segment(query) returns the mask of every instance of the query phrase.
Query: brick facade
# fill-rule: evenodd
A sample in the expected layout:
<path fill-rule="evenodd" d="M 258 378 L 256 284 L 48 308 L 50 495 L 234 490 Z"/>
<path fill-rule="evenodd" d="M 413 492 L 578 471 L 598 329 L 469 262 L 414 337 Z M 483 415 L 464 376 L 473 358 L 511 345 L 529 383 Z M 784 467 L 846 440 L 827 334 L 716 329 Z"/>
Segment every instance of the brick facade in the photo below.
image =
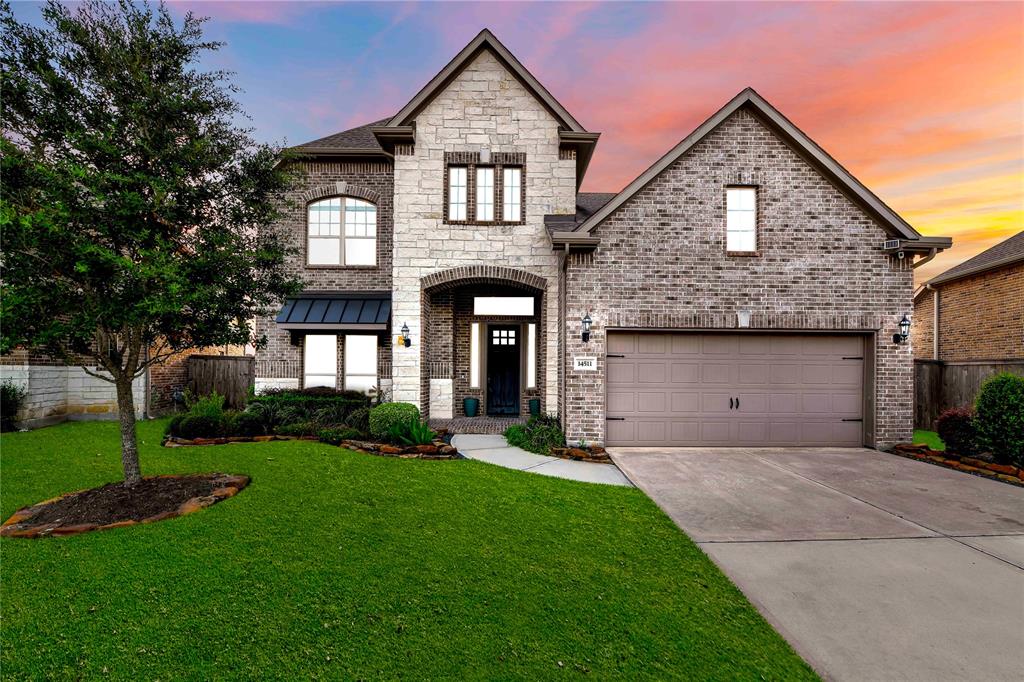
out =
<path fill-rule="evenodd" d="M 939 303 L 939 357 L 934 357 L 932 341 L 933 328 L 934 292 L 925 290 L 915 302 L 915 316 L 912 335 L 915 341 L 915 358 L 937 359 L 949 362 L 980 360 L 1024 359 L 1024 263 L 1017 263 L 1005 267 L 936 285 Z"/>
<path fill-rule="evenodd" d="M 361 291 L 391 291 L 393 244 L 393 215 L 394 197 L 392 165 L 384 160 L 312 161 L 299 161 L 303 175 L 295 189 L 287 195 L 283 218 L 275 227 L 285 233 L 287 245 L 295 251 L 288 259 L 288 271 L 304 281 L 306 291 L 316 292 Z M 377 206 L 377 266 L 307 266 L 306 261 L 308 203 L 333 196 L 348 196 L 370 201 Z M 303 344 L 293 345 L 290 333 L 278 328 L 274 321 L 276 310 L 256 320 L 256 336 L 266 336 L 267 345 L 256 353 L 257 390 L 264 387 L 301 387 L 303 372 Z M 390 375 L 391 340 L 386 333 L 381 336 L 378 357 L 378 373 L 383 379 Z M 343 363 L 343 337 L 339 336 L 338 362 Z M 343 371 L 339 366 L 339 385 Z"/>
<path fill-rule="evenodd" d="M 593 234 L 602 240 L 593 254 L 573 254 L 567 259 L 566 288 L 565 418 L 568 438 L 599 442 L 604 441 L 605 339 L 609 328 L 706 329 L 737 329 L 739 311 L 750 311 L 750 329 L 825 330 L 861 331 L 875 337 L 875 394 L 877 405 L 873 442 L 880 448 L 911 438 L 913 379 L 910 344 L 895 346 L 890 338 L 902 316 L 911 310 L 912 272 L 907 265 L 881 253 L 884 230 L 748 111 L 741 108 L 596 227 Z M 725 253 L 725 187 L 738 184 L 759 187 L 759 256 L 732 257 Z M 571 369 L 573 355 L 597 356 L 598 372 L 578 373 Z M 582 344 L 578 322 L 588 311 L 594 321 L 590 343 Z"/>

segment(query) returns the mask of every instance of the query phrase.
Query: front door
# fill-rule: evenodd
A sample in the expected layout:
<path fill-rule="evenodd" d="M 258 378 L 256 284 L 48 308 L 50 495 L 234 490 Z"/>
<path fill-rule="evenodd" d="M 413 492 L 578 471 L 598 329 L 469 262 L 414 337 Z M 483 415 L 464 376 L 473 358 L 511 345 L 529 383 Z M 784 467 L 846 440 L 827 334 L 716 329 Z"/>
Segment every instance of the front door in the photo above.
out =
<path fill-rule="evenodd" d="M 519 415 L 520 354 L 519 337 L 520 326 L 516 325 L 491 325 L 489 331 L 487 362 L 487 414 L 492 415 Z"/>

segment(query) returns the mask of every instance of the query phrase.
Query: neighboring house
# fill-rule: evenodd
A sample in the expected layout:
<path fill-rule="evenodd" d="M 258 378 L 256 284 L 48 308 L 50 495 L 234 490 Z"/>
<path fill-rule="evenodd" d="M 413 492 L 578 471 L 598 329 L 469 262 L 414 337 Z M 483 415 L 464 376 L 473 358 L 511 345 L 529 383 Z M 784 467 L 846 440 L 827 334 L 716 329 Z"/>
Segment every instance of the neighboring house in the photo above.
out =
<path fill-rule="evenodd" d="M 914 319 L 912 338 L 915 358 L 947 361 L 1024 360 L 1024 230 L 972 258 L 936 276 L 919 288 L 914 297 Z"/>
<path fill-rule="evenodd" d="M 415 403 L 431 420 L 461 417 L 464 398 L 478 398 L 484 415 L 524 415 L 532 398 L 548 413 L 560 414 L 569 439 L 616 445 L 889 445 L 912 437 L 911 344 L 892 342 L 901 318 L 912 313 L 912 266 L 917 257 L 949 247 L 950 239 L 922 237 L 753 90 L 744 90 L 618 194 L 578 193 L 599 136 L 586 130 L 489 31 L 483 31 L 397 113 L 386 119 L 297 146 L 307 174 L 280 226 L 298 250 L 292 269 L 306 280 L 306 291 L 256 327 L 270 342 L 257 356 L 257 390 L 270 386 L 384 387 L 394 400 Z M 395 343 L 406 328 L 409 345 Z"/>
<path fill-rule="evenodd" d="M 19 414 L 19 427 L 34 428 L 70 420 L 115 419 L 118 413 L 115 386 L 89 374 L 79 366 L 69 366 L 42 354 L 16 349 L 11 353 L 0 357 L 0 378 L 9 379 L 26 389 L 26 404 Z M 188 358 L 195 354 L 240 355 L 244 351 L 241 346 L 221 347 L 184 351 L 171 356 L 161 363 L 152 365 L 133 383 L 135 411 L 138 418 L 164 413 L 175 409 L 174 393 L 186 389 L 188 382 Z M 92 365 L 87 365 L 93 371 L 102 371 Z"/>
<path fill-rule="evenodd" d="M 919 288 L 914 297 L 914 317 L 911 336 L 915 360 L 915 426 L 933 428 L 936 419 L 944 409 L 972 405 L 984 380 L 1000 371 L 1024 375 L 1024 232 L 1021 232 L 933 278 Z"/>

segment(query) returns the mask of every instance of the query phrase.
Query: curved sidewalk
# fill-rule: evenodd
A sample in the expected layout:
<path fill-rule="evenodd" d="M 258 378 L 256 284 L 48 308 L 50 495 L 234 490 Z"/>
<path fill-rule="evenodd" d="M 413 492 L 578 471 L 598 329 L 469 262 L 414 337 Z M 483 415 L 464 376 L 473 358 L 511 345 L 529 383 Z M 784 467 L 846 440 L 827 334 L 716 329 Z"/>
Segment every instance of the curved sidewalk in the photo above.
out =
<path fill-rule="evenodd" d="M 534 454 L 517 447 L 509 446 L 502 435 L 457 434 L 452 439 L 452 445 L 467 458 L 486 462 L 508 468 L 549 476 L 591 483 L 626 486 L 632 487 L 632 484 L 614 464 L 593 463 L 569 460 Z"/>

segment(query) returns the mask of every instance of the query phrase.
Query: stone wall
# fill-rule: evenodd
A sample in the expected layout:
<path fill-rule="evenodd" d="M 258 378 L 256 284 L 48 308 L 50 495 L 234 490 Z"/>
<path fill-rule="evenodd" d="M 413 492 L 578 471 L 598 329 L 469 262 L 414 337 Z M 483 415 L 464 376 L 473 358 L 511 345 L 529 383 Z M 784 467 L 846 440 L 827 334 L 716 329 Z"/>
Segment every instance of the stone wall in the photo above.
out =
<path fill-rule="evenodd" d="M 393 349 L 394 399 L 423 405 L 430 390 L 423 355 L 416 346 L 427 328 L 423 321 L 421 279 L 431 273 L 463 265 L 497 264 L 528 271 L 546 279 L 545 315 L 550 326 L 558 319 L 558 262 L 543 222 L 544 214 L 575 214 L 575 160 L 559 158 L 558 122 L 489 51 L 483 51 L 416 116 L 416 141 L 411 153 L 395 155 L 395 230 L 393 327 L 408 324 L 415 346 Z M 525 154 L 524 173 L 525 190 L 524 223 L 516 225 L 448 224 L 444 222 L 444 161 L 446 152 L 484 152 Z M 558 337 L 553 328 L 545 336 L 545 364 L 537 368 L 545 382 L 545 402 L 553 408 L 558 402 Z M 462 397 L 455 389 L 455 409 L 460 410 Z"/>
<path fill-rule="evenodd" d="M 734 114 L 599 225 L 594 233 L 602 242 L 593 254 L 572 254 L 567 263 L 565 414 L 568 438 L 603 443 L 605 423 L 605 341 L 608 328 L 727 329 L 738 327 L 737 311 L 749 311 L 751 329 L 861 330 L 875 333 L 875 442 L 880 448 L 912 438 L 913 376 L 910 344 L 895 345 L 890 341 L 900 319 L 912 309 L 912 273 L 908 265 L 881 253 L 884 230 L 745 109 Z M 725 253 L 725 188 L 736 183 L 759 186 L 759 256 L 735 257 Z M 598 372 L 577 373 L 570 369 L 573 355 L 597 356 Z M 583 345 L 576 321 L 589 311 L 594 321 L 591 342 Z"/>

